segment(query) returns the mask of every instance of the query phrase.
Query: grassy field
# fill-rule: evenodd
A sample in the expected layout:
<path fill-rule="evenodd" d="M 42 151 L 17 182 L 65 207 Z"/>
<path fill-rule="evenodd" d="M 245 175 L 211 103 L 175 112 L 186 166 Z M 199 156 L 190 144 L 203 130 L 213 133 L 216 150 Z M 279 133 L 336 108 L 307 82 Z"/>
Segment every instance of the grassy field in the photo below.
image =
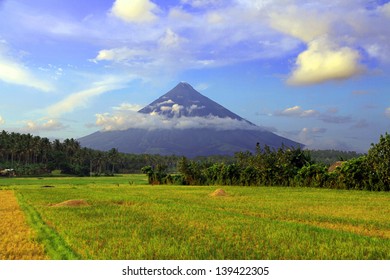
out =
<path fill-rule="evenodd" d="M 390 193 L 300 188 L 256 187 L 223 187 L 228 196 L 210 196 L 219 187 L 157 186 L 150 186 L 143 175 L 98 178 L 27 178 L 0 179 L 0 189 L 14 191 L 31 227 L 37 235 L 36 240 L 44 246 L 48 258 L 58 259 L 267 259 L 390 259 Z"/>

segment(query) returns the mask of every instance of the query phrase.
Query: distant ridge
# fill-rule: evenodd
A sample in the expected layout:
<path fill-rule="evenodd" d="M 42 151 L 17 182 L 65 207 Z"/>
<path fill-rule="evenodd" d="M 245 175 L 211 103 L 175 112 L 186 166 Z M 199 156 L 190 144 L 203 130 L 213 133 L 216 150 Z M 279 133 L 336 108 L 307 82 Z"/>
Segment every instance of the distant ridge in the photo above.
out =
<path fill-rule="evenodd" d="M 171 90 L 137 112 L 141 114 L 165 118 L 166 122 L 191 121 L 195 122 L 201 120 L 205 122 L 210 122 L 210 126 L 177 129 L 173 128 L 167 129 L 159 128 L 155 129 L 141 128 L 132 128 L 125 130 L 99 131 L 78 139 L 82 146 L 102 150 L 117 149 L 121 152 L 128 153 L 142 154 L 181 155 L 190 157 L 216 155 L 232 155 L 237 152 L 242 151 L 255 152 L 257 143 L 263 146 L 267 145 L 273 148 L 278 148 L 283 145 L 290 147 L 304 146 L 303 145 L 260 128 L 198 92 L 189 83 L 181 82 Z M 231 123 L 235 126 L 221 128 L 218 124 L 220 119 L 225 123 Z"/>

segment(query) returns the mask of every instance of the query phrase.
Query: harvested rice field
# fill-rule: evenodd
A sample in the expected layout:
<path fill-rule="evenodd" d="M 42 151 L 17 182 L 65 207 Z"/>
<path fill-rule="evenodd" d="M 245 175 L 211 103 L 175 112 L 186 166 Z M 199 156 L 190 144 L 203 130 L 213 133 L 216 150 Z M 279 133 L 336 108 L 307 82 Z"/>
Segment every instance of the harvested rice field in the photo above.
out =
<path fill-rule="evenodd" d="M 129 260 L 164 259 L 181 260 L 237 259 L 250 260 L 282 260 L 287 259 L 324 260 L 390 260 L 390 193 L 379 192 L 351 191 L 306 188 L 260 187 L 178 186 L 149 186 L 144 175 L 130 175 L 107 178 L 75 178 L 5 179 L 0 182 L 1 214 L 5 218 L 1 220 L 1 259 L 58 259 Z"/>
<path fill-rule="evenodd" d="M 13 191 L 8 191 L 4 190 L 0 192 L 0 259 L 5 260 L 43 259 L 46 259 L 43 245 L 36 240 L 34 232 L 27 223 L 25 215 L 20 208 Z"/>

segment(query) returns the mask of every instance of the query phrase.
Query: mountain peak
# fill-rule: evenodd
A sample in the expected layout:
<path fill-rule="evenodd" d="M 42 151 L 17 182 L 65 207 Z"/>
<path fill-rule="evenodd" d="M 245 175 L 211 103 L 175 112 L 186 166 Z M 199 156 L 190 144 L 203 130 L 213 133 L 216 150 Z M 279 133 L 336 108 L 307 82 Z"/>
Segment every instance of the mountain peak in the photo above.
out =
<path fill-rule="evenodd" d="M 193 87 L 188 83 L 184 81 L 182 81 L 176 86 L 188 87 L 193 89 Z"/>
<path fill-rule="evenodd" d="M 141 113 L 155 115 L 162 115 L 170 118 L 173 117 L 207 117 L 212 116 L 222 118 L 231 118 L 231 119 L 243 121 L 244 119 L 225 108 L 219 104 L 198 92 L 187 82 L 181 82 L 172 89 L 139 111 Z"/>

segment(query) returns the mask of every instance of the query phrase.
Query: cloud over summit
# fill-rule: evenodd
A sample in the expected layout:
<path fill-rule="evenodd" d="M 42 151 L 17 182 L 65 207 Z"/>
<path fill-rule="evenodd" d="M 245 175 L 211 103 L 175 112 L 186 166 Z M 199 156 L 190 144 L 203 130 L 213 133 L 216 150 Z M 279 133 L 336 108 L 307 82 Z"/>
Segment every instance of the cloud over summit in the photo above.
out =
<path fill-rule="evenodd" d="M 163 115 L 154 113 L 148 114 L 144 114 L 129 110 L 115 110 L 112 114 L 108 113 L 96 114 L 96 121 L 95 125 L 105 131 L 122 130 L 126 130 L 132 128 L 136 128 L 152 130 L 159 129 L 179 129 L 202 128 L 214 128 L 217 130 L 251 129 L 261 129 L 258 127 L 252 125 L 245 121 L 242 121 L 229 118 L 221 118 L 216 116 L 198 117 L 187 117 L 183 116 L 179 117 L 175 116 L 169 118 Z M 175 104 L 171 107 L 167 107 L 167 110 L 171 110 L 176 113 L 183 109 L 181 105 Z"/>

